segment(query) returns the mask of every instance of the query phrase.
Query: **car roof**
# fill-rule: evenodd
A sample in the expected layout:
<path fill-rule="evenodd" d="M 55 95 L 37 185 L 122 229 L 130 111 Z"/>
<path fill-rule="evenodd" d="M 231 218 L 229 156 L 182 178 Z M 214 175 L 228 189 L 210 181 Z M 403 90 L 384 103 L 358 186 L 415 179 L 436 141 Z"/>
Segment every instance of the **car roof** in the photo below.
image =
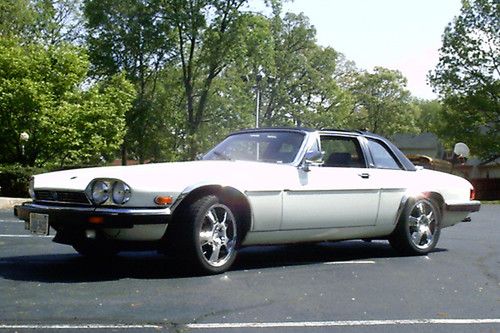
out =
<path fill-rule="evenodd" d="M 316 132 L 317 130 L 309 128 L 303 127 L 261 127 L 259 128 L 254 128 L 242 129 L 232 133 L 230 135 L 234 134 L 243 133 L 261 132 L 266 131 L 277 131 L 298 132 Z"/>

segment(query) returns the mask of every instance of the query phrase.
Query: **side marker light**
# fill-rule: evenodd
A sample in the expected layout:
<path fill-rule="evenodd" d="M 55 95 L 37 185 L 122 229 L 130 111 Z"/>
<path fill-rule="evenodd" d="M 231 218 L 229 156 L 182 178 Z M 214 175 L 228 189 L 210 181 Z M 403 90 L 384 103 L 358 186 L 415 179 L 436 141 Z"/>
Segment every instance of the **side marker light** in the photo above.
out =
<path fill-rule="evenodd" d="M 157 196 L 154 200 L 154 201 L 157 205 L 164 206 L 172 204 L 173 200 L 173 198 L 169 196 Z"/>

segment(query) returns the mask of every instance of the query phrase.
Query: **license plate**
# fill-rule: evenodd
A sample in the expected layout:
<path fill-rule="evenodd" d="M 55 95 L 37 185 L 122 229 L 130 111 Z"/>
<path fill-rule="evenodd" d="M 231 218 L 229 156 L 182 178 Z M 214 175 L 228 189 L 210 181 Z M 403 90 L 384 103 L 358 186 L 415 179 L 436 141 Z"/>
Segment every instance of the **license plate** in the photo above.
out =
<path fill-rule="evenodd" d="M 30 230 L 33 234 L 40 235 L 48 235 L 49 233 L 49 214 L 30 213 Z"/>

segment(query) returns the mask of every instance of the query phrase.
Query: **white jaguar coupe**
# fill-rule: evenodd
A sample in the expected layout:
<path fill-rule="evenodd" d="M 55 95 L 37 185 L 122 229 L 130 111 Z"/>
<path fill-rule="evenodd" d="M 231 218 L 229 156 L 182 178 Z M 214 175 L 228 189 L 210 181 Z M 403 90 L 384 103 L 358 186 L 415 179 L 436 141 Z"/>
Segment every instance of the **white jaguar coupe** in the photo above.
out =
<path fill-rule="evenodd" d="M 407 255 L 426 254 L 435 248 L 442 229 L 470 219 L 469 213 L 479 210 L 481 202 L 474 200 L 474 189 L 468 181 L 459 177 L 416 167 L 389 141 L 370 132 L 293 128 L 270 128 L 245 130 L 231 134 L 198 161 L 68 170 L 34 176 L 29 190 L 33 200 L 14 208 L 15 215 L 25 221 L 26 228 L 37 234 L 48 234 L 51 226 L 56 232 L 54 242 L 71 245 L 82 255 L 97 257 L 115 255 L 121 250 L 157 249 L 162 252 L 176 251 L 195 269 L 204 273 L 219 273 L 230 269 L 241 247 L 252 245 L 332 241 L 354 239 L 387 239 L 395 250 Z"/>

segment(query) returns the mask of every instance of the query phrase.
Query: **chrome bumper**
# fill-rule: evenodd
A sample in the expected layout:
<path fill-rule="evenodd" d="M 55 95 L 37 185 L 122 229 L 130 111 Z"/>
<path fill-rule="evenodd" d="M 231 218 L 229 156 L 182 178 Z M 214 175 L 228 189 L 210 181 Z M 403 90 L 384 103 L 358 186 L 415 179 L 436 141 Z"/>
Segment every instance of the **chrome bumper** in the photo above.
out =
<path fill-rule="evenodd" d="M 114 228 L 131 228 L 135 225 L 162 224 L 166 224 L 170 221 L 172 214 L 170 208 L 127 208 L 105 207 L 66 206 L 60 205 L 55 206 L 30 202 L 26 202 L 21 205 L 14 206 L 14 215 L 20 219 L 25 221 L 29 221 L 31 213 L 48 214 L 50 226 L 54 227 L 56 230 L 60 227 L 68 228 L 66 227 L 85 228 L 89 227 Z"/>
<path fill-rule="evenodd" d="M 481 203 L 478 201 L 469 201 L 471 202 L 463 203 L 449 203 L 445 204 L 445 209 L 446 211 L 459 212 L 476 212 L 480 210 Z"/>

